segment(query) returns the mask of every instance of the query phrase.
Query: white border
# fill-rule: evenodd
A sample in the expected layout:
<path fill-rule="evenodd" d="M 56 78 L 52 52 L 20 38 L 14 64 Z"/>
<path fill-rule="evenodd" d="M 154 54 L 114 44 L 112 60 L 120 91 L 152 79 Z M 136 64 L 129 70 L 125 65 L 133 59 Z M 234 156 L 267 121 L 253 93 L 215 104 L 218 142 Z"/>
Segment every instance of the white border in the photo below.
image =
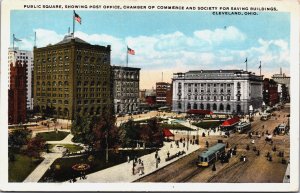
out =
<path fill-rule="evenodd" d="M 165 0 L 145 1 L 140 0 L 114 1 L 109 2 L 92 0 L 87 1 L 69 0 L 62 2 L 58 0 L 49 2 L 45 0 L 36 1 L 32 0 L 5 0 L 1 6 L 1 54 L 1 83 L 0 87 L 1 91 L 0 96 L 0 123 L 1 127 L 0 132 L 0 154 L 1 158 L 0 175 L 0 190 L 13 191 L 35 191 L 39 190 L 46 191 L 77 191 L 81 190 L 98 191 L 186 191 L 220 191 L 224 192 L 243 191 L 258 191 L 262 192 L 271 191 L 298 191 L 299 185 L 299 117 L 299 6 L 296 1 L 289 1 L 285 2 L 279 1 L 270 1 L 248 0 L 238 1 L 234 0 L 230 1 L 228 0 L 218 1 L 214 0 L 206 1 L 195 0 L 183 1 L 176 0 L 170 1 Z M 7 142 L 8 134 L 7 130 L 8 98 L 7 73 L 8 69 L 7 60 L 7 53 L 9 45 L 10 33 L 10 11 L 16 9 L 23 9 L 24 4 L 88 4 L 123 5 L 125 4 L 134 5 L 181 5 L 230 6 L 230 5 L 237 6 L 276 6 L 281 11 L 291 13 L 291 36 L 290 44 L 291 64 L 290 68 L 291 76 L 291 132 L 290 152 L 291 164 L 291 183 L 240 183 L 236 184 L 230 183 L 96 183 L 82 184 L 56 183 L 52 184 L 42 183 L 7 183 L 8 179 L 8 147 Z M 131 12 L 136 10 L 127 10 Z"/>

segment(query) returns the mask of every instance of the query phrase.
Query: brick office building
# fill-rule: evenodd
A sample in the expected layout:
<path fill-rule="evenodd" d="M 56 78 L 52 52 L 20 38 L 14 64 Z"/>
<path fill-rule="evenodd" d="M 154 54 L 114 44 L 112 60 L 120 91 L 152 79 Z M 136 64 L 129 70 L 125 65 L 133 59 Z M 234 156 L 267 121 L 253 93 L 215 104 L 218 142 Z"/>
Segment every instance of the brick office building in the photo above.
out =
<path fill-rule="evenodd" d="M 17 61 L 15 62 L 10 64 L 10 86 L 8 92 L 9 96 L 8 97 L 8 105 L 9 103 L 8 112 L 8 119 L 9 124 L 14 124 L 25 123 L 26 117 L 26 99 L 27 95 L 26 82 L 27 77 L 26 76 L 26 71 L 27 65 L 25 62 Z"/>
<path fill-rule="evenodd" d="M 172 104 L 172 85 L 170 83 L 164 82 L 157 82 L 156 85 L 156 103 L 163 106 L 167 105 L 171 106 Z"/>

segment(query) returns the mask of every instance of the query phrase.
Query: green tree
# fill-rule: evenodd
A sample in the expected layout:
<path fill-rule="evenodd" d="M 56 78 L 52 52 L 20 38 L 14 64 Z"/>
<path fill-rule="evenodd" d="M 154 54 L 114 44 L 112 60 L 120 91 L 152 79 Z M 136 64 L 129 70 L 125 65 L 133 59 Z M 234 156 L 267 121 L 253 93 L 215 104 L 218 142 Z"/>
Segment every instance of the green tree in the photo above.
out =
<path fill-rule="evenodd" d="M 163 144 L 163 140 L 164 138 L 162 129 L 159 124 L 157 118 L 152 118 L 154 119 L 149 119 L 147 125 L 149 127 L 151 132 L 150 133 L 150 140 L 151 146 L 157 147 L 161 147 Z"/>
<path fill-rule="evenodd" d="M 42 137 L 36 136 L 38 137 L 35 137 L 31 139 L 30 140 L 27 145 L 26 153 L 29 157 L 34 158 L 40 158 L 40 153 L 44 150 L 45 146 L 45 141 Z"/>
<path fill-rule="evenodd" d="M 31 131 L 26 128 L 22 129 L 18 129 L 14 130 L 10 133 L 9 134 L 8 143 L 10 147 L 17 149 L 21 148 L 23 145 L 27 145 L 27 144 L 30 139 L 31 135 Z"/>

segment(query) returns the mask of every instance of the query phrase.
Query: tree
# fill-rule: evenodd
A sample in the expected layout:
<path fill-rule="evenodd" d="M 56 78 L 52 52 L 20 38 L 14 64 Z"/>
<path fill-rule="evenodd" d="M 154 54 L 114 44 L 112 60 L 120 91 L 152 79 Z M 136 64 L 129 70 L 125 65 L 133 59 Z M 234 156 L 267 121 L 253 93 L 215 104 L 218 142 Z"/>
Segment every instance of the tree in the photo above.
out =
<path fill-rule="evenodd" d="M 22 129 L 17 129 L 9 133 L 8 143 L 10 147 L 19 149 L 21 147 L 24 145 L 28 145 L 27 144 L 30 139 L 31 135 L 31 131 L 26 128 Z"/>
<path fill-rule="evenodd" d="M 54 113 L 55 115 L 55 110 L 53 106 L 51 106 L 51 107 L 47 105 L 45 109 L 42 110 L 43 116 L 46 117 L 53 117 Z"/>
<path fill-rule="evenodd" d="M 26 153 L 29 157 L 34 158 L 40 158 L 40 152 L 44 150 L 45 144 L 45 140 L 41 137 L 37 136 L 37 137 L 32 138 L 28 143 L 26 151 Z"/>
<path fill-rule="evenodd" d="M 159 124 L 157 118 L 152 118 L 154 119 L 149 119 L 148 122 L 147 126 L 150 128 L 151 132 L 150 136 L 150 140 L 151 146 L 160 147 L 163 145 L 163 140 L 164 138 L 162 129 Z"/>
<path fill-rule="evenodd" d="M 76 142 L 84 143 L 94 150 L 102 150 L 106 148 L 106 137 L 107 135 L 108 144 L 110 148 L 116 148 L 121 144 L 120 139 L 121 134 L 115 125 L 115 118 L 108 113 L 101 116 L 84 116 L 76 115 L 74 120 L 72 124 L 71 131 L 74 136 L 73 140 Z"/>

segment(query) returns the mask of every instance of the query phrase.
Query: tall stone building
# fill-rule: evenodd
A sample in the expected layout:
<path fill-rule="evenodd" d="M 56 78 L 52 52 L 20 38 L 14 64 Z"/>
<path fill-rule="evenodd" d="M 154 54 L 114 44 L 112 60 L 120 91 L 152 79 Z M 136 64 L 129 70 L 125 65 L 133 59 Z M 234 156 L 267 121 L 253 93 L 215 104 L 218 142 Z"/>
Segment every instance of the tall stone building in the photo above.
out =
<path fill-rule="evenodd" d="M 13 63 L 10 64 L 10 86 L 8 92 L 8 102 L 9 106 L 8 107 L 8 120 L 9 124 L 14 124 L 25 123 L 26 117 L 26 90 L 27 92 L 26 85 L 27 75 L 26 70 L 27 72 L 27 66 L 26 62 L 20 61 L 19 62 L 18 60 Z"/>
<path fill-rule="evenodd" d="M 175 73 L 173 76 L 173 97 L 172 110 L 176 112 L 185 112 L 191 109 L 204 109 L 213 111 L 215 113 L 229 114 L 236 113 L 248 113 L 251 105 L 253 109 L 257 109 L 262 106 L 263 98 L 262 94 L 263 92 L 263 76 L 259 76 L 255 75 L 250 72 L 241 70 L 201 70 L 197 71 L 191 71 L 184 73 Z"/>
<path fill-rule="evenodd" d="M 139 86 L 140 68 L 126 67 L 118 66 L 114 66 L 112 67 L 113 71 L 113 85 L 114 105 L 114 109 L 115 113 L 128 113 L 132 112 L 140 110 L 139 109 L 140 102 L 139 99 Z"/>
<path fill-rule="evenodd" d="M 92 45 L 79 38 L 67 34 L 63 40 L 54 45 L 50 45 L 40 48 L 34 48 L 34 62 L 35 66 L 34 77 L 34 106 L 37 111 L 42 112 L 48 109 L 52 109 L 56 117 L 67 119 L 73 119 L 76 113 L 83 115 L 89 114 L 92 115 L 99 115 L 105 113 L 112 113 L 112 91 L 111 70 L 110 59 L 111 49 L 110 45 L 106 46 Z"/>
<path fill-rule="evenodd" d="M 33 52 L 28 50 L 21 50 L 17 47 L 13 47 L 15 48 L 9 48 L 8 51 L 8 88 L 10 88 L 10 67 L 11 63 L 15 63 L 16 61 L 25 62 L 26 64 L 26 108 L 32 110 L 33 108 L 33 91 L 32 87 L 33 81 L 32 83 L 33 75 L 33 67 L 34 69 L 33 60 Z"/>

